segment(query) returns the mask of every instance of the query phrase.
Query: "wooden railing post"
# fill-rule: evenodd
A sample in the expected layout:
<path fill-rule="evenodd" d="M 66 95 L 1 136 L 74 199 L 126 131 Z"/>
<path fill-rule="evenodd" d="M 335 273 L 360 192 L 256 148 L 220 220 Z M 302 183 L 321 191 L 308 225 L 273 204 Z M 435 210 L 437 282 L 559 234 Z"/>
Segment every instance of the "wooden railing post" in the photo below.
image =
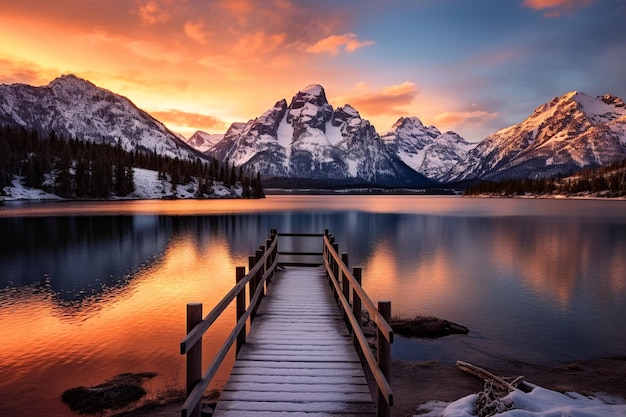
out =
<path fill-rule="evenodd" d="M 265 264 L 265 271 L 269 270 L 270 269 L 273 262 L 272 257 L 272 253 L 269 253 L 266 259 Z M 266 239 L 266 251 L 270 251 L 269 250 L 272 244 L 272 240 L 268 239 L 267 241 Z M 268 286 L 271 280 L 271 276 L 268 276 L 267 282 Z"/>
<path fill-rule="evenodd" d="M 196 384 L 202 379 L 202 339 L 200 338 L 189 350 L 186 356 L 186 388 L 187 396 L 191 393 Z M 187 303 L 187 334 L 199 323 L 202 321 L 202 303 Z M 201 417 L 201 401 L 194 408 L 189 417 Z"/>
<path fill-rule="evenodd" d="M 249 298 L 251 301 L 256 291 L 256 278 L 252 277 L 249 282 L 248 286 L 249 290 Z M 249 271 L 251 271 L 254 267 L 256 263 L 256 258 L 255 256 L 251 256 L 248 258 L 249 262 Z M 250 316 L 250 318 L 251 324 L 254 319 L 256 315 L 254 309 Z"/>
<path fill-rule="evenodd" d="M 244 314 L 246 309 L 246 298 L 245 287 L 237 294 L 236 303 L 236 322 L 238 322 Z M 238 354 L 241 348 L 246 340 L 246 327 L 245 324 L 243 328 L 237 336 L 236 353 Z M 240 282 L 245 276 L 245 267 L 236 267 L 236 284 Z"/>
<path fill-rule="evenodd" d="M 378 365 L 380 369 L 387 381 L 390 381 L 391 354 L 390 343 L 384 336 L 379 326 L 377 337 Z M 377 409 L 378 417 L 388 417 L 391 415 L 390 406 L 379 387 L 378 392 Z M 378 311 L 389 324 L 391 317 L 391 301 L 378 301 Z"/>
<path fill-rule="evenodd" d="M 361 300 L 355 288 L 352 288 L 352 306 L 353 314 L 359 324 L 362 325 L 362 305 Z M 361 286 L 362 280 L 362 269 L 359 267 L 354 267 L 352 272 L 356 282 L 357 282 L 358 286 Z M 353 331 L 353 340 L 360 356 L 363 353 L 358 350 L 358 343 Z"/>
<path fill-rule="evenodd" d="M 337 282 L 339 282 L 339 267 L 338 262 L 333 256 L 333 263 L 332 261 L 333 269 L 332 267 L 333 275 L 333 279 Z M 334 250 L 338 255 L 339 252 L 338 243 L 333 243 L 332 245 Z M 339 299 L 338 298 L 338 295 L 334 286 L 333 287 L 333 291 L 335 300 Z"/>
<path fill-rule="evenodd" d="M 258 288 L 258 285 L 262 278 L 265 272 L 265 265 L 263 265 L 255 276 L 254 278 L 255 284 L 255 289 Z M 260 246 L 260 249 L 255 252 L 255 264 L 260 262 L 264 254 L 265 250 L 265 246 Z M 262 287 L 260 296 L 258 302 L 260 302 L 264 295 L 264 289 Z M 254 306 L 254 310 L 256 316 L 256 309 L 257 311 L 258 304 Z"/>
<path fill-rule="evenodd" d="M 341 286 L 342 293 L 344 297 L 349 303 L 350 299 L 349 290 L 350 290 L 350 286 L 348 278 L 344 273 L 343 268 L 340 268 Z M 348 253 L 341 253 L 341 259 L 342 263 L 348 268 Z M 345 323 L 349 327 L 348 311 L 344 311 L 343 315 Z"/>
<path fill-rule="evenodd" d="M 341 281 L 341 287 L 345 298 L 349 301 L 349 291 L 350 287 L 348 277 L 343 273 L 343 269 L 342 268 L 340 273 Z M 341 255 L 341 259 L 343 263 L 347 268 L 348 266 L 348 253 L 342 253 Z"/>

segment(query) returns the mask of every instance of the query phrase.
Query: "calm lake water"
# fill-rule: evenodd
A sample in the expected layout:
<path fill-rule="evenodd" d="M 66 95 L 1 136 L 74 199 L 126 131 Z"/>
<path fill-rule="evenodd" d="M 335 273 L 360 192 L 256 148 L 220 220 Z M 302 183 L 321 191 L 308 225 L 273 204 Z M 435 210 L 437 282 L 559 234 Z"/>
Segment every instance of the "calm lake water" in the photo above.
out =
<path fill-rule="evenodd" d="M 395 338 L 393 356 L 410 360 L 468 361 L 488 368 L 493 362 L 511 359 L 546 365 L 578 359 L 626 354 L 626 201 L 493 199 L 403 196 L 273 196 L 257 201 L 137 201 L 94 203 L 5 203 L 0 206 L 0 416 L 28 416 L 43 413 L 49 416 L 73 416 L 59 398 L 65 389 L 81 385 L 92 386 L 123 372 L 157 371 L 160 375 L 147 384 L 151 397 L 165 389 L 184 386 L 184 359 L 177 350 L 185 331 L 185 304 L 202 301 L 206 313 L 234 285 L 236 266 L 243 266 L 273 228 L 283 232 L 321 232 L 328 228 L 336 237 L 340 251 L 349 253 L 351 266 L 363 266 L 363 284 L 373 300 L 391 300 L 394 313 L 438 316 L 470 327 L 469 335 L 430 340 Z M 231 308 L 204 340 L 205 355 L 215 353 L 235 315 Z M 223 384 L 229 369 L 218 376 L 215 386 Z M 286 237 L 278 245 L 290 245 Z"/>

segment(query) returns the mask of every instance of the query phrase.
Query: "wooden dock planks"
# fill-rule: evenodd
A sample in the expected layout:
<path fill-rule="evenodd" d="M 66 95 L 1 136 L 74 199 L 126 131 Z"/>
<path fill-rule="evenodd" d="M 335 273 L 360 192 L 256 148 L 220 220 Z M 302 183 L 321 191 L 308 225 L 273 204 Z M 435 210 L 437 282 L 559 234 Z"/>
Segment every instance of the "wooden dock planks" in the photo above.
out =
<path fill-rule="evenodd" d="M 341 311 L 336 304 L 322 268 L 289 268 L 276 274 L 260 307 L 246 342 L 239 353 L 228 381 L 220 397 L 213 416 L 220 417 L 243 416 L 258 417 L 376 416 L 376 412 L 362 367 L 342 318 Z"/>

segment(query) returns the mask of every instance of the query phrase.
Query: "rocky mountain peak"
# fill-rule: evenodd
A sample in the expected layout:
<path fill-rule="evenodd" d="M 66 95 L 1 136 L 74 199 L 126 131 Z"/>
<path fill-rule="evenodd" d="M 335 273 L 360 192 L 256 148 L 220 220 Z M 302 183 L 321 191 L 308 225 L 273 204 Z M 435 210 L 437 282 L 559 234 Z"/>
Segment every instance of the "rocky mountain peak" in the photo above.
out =
<path fill-rule="evenodd" d="M 63 92 L 72 92 L 90 90 L 97 90 L 98 88 L 92 83 L 73 74 L 67 74 L 59 77 L 50 82 L 48 86 L 52 91 L 56 93 Z"/>
<path fill-rule="evenodd" d="M 314 84 L 298 91 L 287 107 L 283 99 L 261 116 L 249 121 L 243 128 L 230 128 L 223 139 L 208 153 L 221 161 L 226 161 L 256 170 L 268 179 L 304 178 L 315 181 L 360 184 L 400 185 L 431 184 L 429 180 L 412 170 L 396 156 L 388 150 L 371 124 L 362 118 L 357 110 L 348 104 L 334 110 L 327 100 L 323 87 Z"/>
<path fill-rule="evenodd" d="M 299 91 L 298 93 L 302 93 L 303 95 L 307 95 L 317 97 L 323 97 L 325 101 L 326 99 L 325 91 L 324 89 L 321 85 L 317 84 L 311 84 L 300 90 Z"/>
<path fill-rule="evenodd" d="M 351 119 L 356 118 L 361 119 L 359 112 L 350 105 L 347 104 L 342 107 L 338 107 L 333 113 L 331 120 L 332 125 L 336 127 L 340 126 Z"/>
<path fill-rule="evenodd" d="M 403 162 L 416 171 L 430 178 L 441 180 L 475 145 L 468 142 L 454 132 L 448 132 L 443 134 L 434 126 L 425 127 L 418 117 L 401 117 L 392 127 L 389 131 L 385 132 L 381 136 L 387 147 L 400 157 Z"/>
<path fill-rule="evenodd" d="M 298 92 L 292 99 L 291 103 L 288 108 L 287 123 L 290 123 L 294 129 L 294 138 L 298 138 L 306 131 L 307 127 L 320 130 L 325 132 L 325 123 L 331 120 L 333 113 L 333 108 L 328 102 L 323 87 L 314 84 L 306 87 Z"/>
<path fill-rule="evenodd" d="M 598 166 L 626 157 L 626 140 L 622 139 L 626 136 L 626 109 L 619 98 L 609 95 L 594 98 L 580 91 L 571 91 L 540 106 L 525 120 L 518 124 L 502 129 L 486 138 L 454 169 L 455 174 L 446 180 L 484 179 L 489 180 L 498 180 L 506 178 L 530 178 L 547 177 L 559 174 L 569 174 L 582 168 Z"/>
<path fill-rule="evenodd" d="M 620 98 L 616 96 L 607 93 L 607 94 L 604 95 L 598 98 L 606 104 L 612 105 L 616 107 L 622 108 L 626 107 L 626 105 L 624 101 Z"/>
<path fill-rule="evenodd" d="M 306 106 L 308 104 L 317 107 L 323 107 L 329 104 L 328 103 L 325 93 L 325 91 L 322 86 L 315 84 L 306 87 L 298 92 L 292 99 L 291 103 L 288 107 L 292 110 L 296 110 Z"/>
<path fill-rule="evenodd" d="M 22 84 L 0 85 L 0 121 L 43 131 L 54 130 L 58 135 L 97 143 L 120 144 L 126 150 L 155 151 L 164 155 L 188 159 L 194 158 L 200 155 L 197 151 L 185 143 L 176 135 L 144 111 L 136 107 L 128 98 L 118 95 L 74 75 L 68 74 L 51 81 L 47 86 L 35 87 Z"/>
<path fill-rule="evenodd" d="M 412 117 L 400 117 L 396 123 L 392 126 L 392 130 L 405 129 L 421 128 L 422 129 L 425 127 L 419 118 L 414 116 Z"/>

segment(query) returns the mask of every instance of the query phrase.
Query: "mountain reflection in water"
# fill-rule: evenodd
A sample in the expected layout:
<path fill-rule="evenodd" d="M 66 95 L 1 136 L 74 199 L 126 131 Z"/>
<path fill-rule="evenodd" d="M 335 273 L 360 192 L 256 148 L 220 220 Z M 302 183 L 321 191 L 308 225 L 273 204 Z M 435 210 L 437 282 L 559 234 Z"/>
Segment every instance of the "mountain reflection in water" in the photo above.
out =
<path fill-rule="evenodd" d="M 391 299 L 393 312 L 438 316 L 468 326 L 471 334 L 434 340 L 396 338 L 392 355 L 403 359 L 452 361 L 462 359 L 489 367 L 489 361 L 515 359 L 543 364 L 623 353 L 626 348 L 626 257 L 626 212 L 623 201 L 487 200 L 457 198 L 354 196 L 274 196 L 262 201 L 145 202 L 21 205 L 0 206 L 0 373 L 0 415 L 27 416 L 48 408 L 54 416 L 73 415 L 60 401 L 60 394 L 69 387 L 95 385 L 122 372 L 157 371 L 159 376 L 147 384 L 150 394 L 184 384 L 184 358 L 178 354 L 178 345 L 184 334 L 186 302 L 203 302 L 205 315 L 234 284 L 236 266 L 244 265 L 273 228 L 286 232 L 320 233 L 328 228 L 335 236 L 341 252 L 348 252 L 351 266 L 363 266 L 363 285 L 373 300 Z M 207 358 L 215 352 L 234 320 L 232 307 L 208 334 L 204 346 Z M 314 251 L 322 247 L 315 239 L 300 244 L 284 237 L 279 241 L 282 251 L 296 245 Z M 222 384 L 228 372 L 228 362 L 215 385 Z"/>

